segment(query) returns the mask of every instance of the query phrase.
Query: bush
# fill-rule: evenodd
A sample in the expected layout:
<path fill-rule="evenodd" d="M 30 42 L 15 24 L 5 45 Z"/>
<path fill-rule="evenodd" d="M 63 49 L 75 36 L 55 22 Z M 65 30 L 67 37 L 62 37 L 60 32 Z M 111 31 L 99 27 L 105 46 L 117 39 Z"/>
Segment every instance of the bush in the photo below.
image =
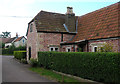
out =
<path fill-rule="evenodd" d="M 26 59 L 26 51 L 14 51 L 14 58 L 21 60 L 22 59 Z"/>
<path fill-rule="evenodd" d="M 111 43 L 105 43 L 105 45 L 104 43 L 102 47 L 99 47 L 98 53 L 99 52 L 114 52 L 113 48 L 113 44 Z"/>
<path fill-rule="evenodd" d="M 105 53 L 101 52 L 103 53 L 97 52 L 96 53 L 90 52 L 89 53 L 83 52 L 68 52 L 70 53 L 66 52 L 39 52 L 38 55 L 38 62 L 39 66 L 43 66 L 43 67 L 51 69 L 65 73 L 67 73 L 73 75 L 79 76 L 85 78 L 102 82 L 109 83 L 118 83 L 118 84 L 120 83 L 119 78 L 120 80 L 120 53 Z"/>
<path fill-rule="evenodd" d="M 27 60 L 25 59 L 21 59 L 21 62 L 25 64 L 27 64 Z"/>
<path fill-rule="evenodd" d="M 5 55 L 3 54 L 12 55 L 14 54 L 14 51 L 26 51 L 26 46 L 22 46 L 16 47 L 13 45 L 11 46 L 10 47 L 6 49 L 2 49 L 2 54 Z"/>
<path fill-rule="evenodd" d="M 37 59 L 31 58 L 30 59 L 29 63 L 32 67 L 36 67 L 38 64 L 38 63 Z"/>

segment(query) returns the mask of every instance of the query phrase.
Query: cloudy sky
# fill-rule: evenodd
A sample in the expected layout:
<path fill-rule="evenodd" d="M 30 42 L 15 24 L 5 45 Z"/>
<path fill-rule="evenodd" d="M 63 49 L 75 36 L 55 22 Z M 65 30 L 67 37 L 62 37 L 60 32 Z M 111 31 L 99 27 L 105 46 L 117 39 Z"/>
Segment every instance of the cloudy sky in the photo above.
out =
<path fill-rule="evenodd" d="M 65 8 L 69 6 L 73 7 L 73 9 L 74 13 L 78 16 L 84 15 L 85 14 L 96 10 L 110 5 L 115 3 L 119 1 L 120 0 L 89 0 L 91 1 L 87 0 L 59 0 L 61 1 L 57 0 L 0 0 L 0 35 L 1 33 L 6 31 L 11 32 L 11 36 L 14 37 L 17 32 L 19 36 L 25 36 L 26 34 L 27 29 L 28 25 L 28 23 L 38 12 L 42 10 L 46 11 L 60 13 L 64 13 L 62 14 L 66 13 L 67 9 Z"/>

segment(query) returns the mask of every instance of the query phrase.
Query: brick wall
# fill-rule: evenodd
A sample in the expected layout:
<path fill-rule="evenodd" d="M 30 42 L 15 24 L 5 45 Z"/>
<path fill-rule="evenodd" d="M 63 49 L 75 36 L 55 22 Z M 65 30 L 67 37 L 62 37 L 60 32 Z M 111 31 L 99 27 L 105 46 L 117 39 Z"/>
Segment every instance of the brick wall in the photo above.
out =
<path fill-rule="evenodd" d="M 97 45 L 106 43 L 113 44 L 113 50 L 116 52 L 120 52 L 120 46 L 119 42 L 120 44 L 120 39 L 111 39 L 107 40 L 103 40 L 95 41 L 90 41 L 89 44 L 89 52 L 93 52 L 92 49 L 94 46 L 98 46 Z"/>
<path fill-rule="evenodd" d="M 55 46 L 59 47 L 59 51 L 62 51 L 62 49 L 60 45 L 61 39 L 61 34 L 59 33 L 41 33 L 43 32 L 37 34 L 37 47 L 38 45 L 37 51 L 49 51 L 49 47 L 51 46 Z M 63 34 L 63 41 L 67 41 L 71 39 L 73 35 L 65 34 Z"/>
<path fill-rule="evenodd" d="M 32 30 L 34 31 L 30 32 L 30 28 L 29 27 L 28 29 L 27 42 L 27 59 L 28 61 L 29 53 L 29 47 L 31 47 L 31 57 L 33 58 L 37 58 L 37 50 L 36 49 L 37 45 L 36 47 L 37 41 L 37 36 L 35 24 L 36 23 L 32 22 L 33 26 L 32 24 Z M 30 27 L 30 25 L 28 26 Z"/>
<path fill-rule="evenodd" d="M 37 48 L 38 46 L 37 50 L 40 51 L 49 51 L 49 46 L 53 46 L 51 45 L 55 46 L 56 45 L 60 47 L 61 38 L 61 34 L 53 33 L 38 33 L 37 36 L 38 34 L 37 41 Z"/>

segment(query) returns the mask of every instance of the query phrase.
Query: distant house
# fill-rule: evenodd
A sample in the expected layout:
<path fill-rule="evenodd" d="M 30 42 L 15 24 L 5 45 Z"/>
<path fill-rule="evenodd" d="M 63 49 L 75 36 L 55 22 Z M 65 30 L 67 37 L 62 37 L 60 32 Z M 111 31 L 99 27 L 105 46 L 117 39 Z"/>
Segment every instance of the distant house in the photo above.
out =
<path fill-rule="evenodd" d="M 5 48 L 7 48 L 11 46 L 12 45 L 16 46 L 14 47 L 25 46 L 26 44 L 27 39 L 23 36 L 19 37 L 17 35 L 16 37 L 10 38 L 1 38 L 3 39 L 3 43 L 5 43 Z"/>
<path fill-rule="evenodd" d="M 27 36 L 27 57 L 28 61 L 31 57 L 33 58 L 37 58 L 37 52 L 40 51 L 50 51 L 69 52 L 78 52 L 79 48 L 80 48 L 82 52 L 96 52 L 98 48 L 99 47 L 103 45 L 105 43 L 112 43 L 114 44 L 113 48 L 115 52 L 120 52 L 120 9 L 120 2 L 119 2 L 103 8 L 90 13 L 86 14 L 82 16 L 76 16 L 74 15 L 72 7 L 67 7 L 67 13 L 65 14 L 55 13 L 43 11 L 41 11 L 28 23 Z"/>
<path fill-rule="evenodd" d="M 14 42 L 14 45 L 17 47 L 21 46 L 25 46 L 26 44 L 27 39 L 23 36 L 22 37 L 18 37 Z"/>
<path fill-rule="evenodd" d="M 14 38 L 10 38 L 5 44 L 5 48 L 7 48 L 11 46 L 17 38 L 15 36 Z"/>

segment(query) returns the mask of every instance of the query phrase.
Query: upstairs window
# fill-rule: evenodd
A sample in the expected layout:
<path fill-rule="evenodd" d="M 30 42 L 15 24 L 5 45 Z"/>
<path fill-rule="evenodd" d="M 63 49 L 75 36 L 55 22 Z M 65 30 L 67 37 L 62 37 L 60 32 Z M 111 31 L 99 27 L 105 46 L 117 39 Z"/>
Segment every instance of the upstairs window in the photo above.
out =
<path fill-rule="evenodd" d="M 33 24 L 30 24 L 30 32 L 34 31 L 33 30 Z"/>
<path fill-rule="evenodd" d="M 24 44 L 24 39 L 23 42 Z"/>

